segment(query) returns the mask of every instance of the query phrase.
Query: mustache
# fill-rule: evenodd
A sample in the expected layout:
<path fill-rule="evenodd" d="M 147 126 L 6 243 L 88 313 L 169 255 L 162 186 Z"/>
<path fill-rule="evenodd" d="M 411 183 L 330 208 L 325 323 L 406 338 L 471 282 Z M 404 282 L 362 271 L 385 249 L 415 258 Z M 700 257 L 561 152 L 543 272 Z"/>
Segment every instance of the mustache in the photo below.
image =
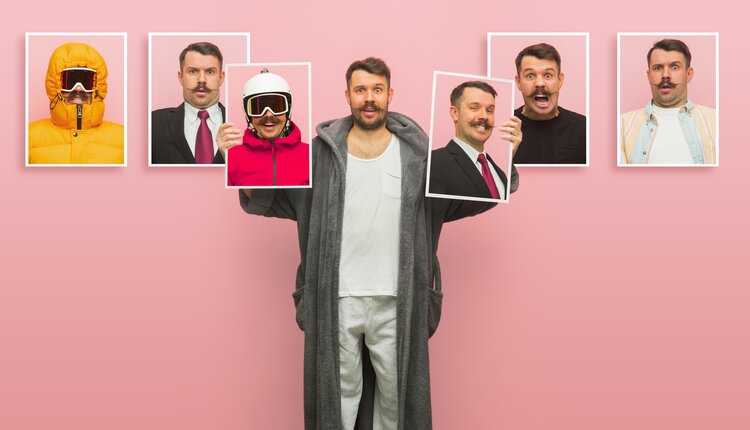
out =
<path fill-rule="evenodd" d="M 372 109 L 376 111 L 380 111 L 382 110 L 376 103 L 372 101 L 367 101 L 369 102 L 365 102 L 364 105 L 358 110 L 362 111 L 366 109 Z"/>
<path fill-rule="evenodd" d="M 673 83 L 672 83 L 670 79 L 666 78 L 663 78 L 658 86 L 658 88 L 673 88 L 677 85 Z"/>
<path fill-rule="evenodd" d="M 533 95 L 534 96 L 540 95 L 543 96 L 549 97 L 551 94 L 552 93 L 545 88 L 537 88 Z"/>
<path fill-rule="evenodd" d="M 482 125 L 489 129 L 490 129 L 494 128 L 494 124 L 489 122 L 487 119 L 479 119 L 477 120 L 471 121 L 470 120 L 469 125 L 473 127 Z"/>
<path fill-rule="evenodd" d="M 191 91 L 195 92 L 199 91 L 210 92 L 209 88 L 203 83 L 198 83 Z"/>
<path fill-rule="evenodd" d="M 262 124 L 266 124 L 271 123 L 275 125 L 281 123 L 280 119 L 273 115 L 267 115 L 259 118 L 261 119 L 260 123 Z"/>

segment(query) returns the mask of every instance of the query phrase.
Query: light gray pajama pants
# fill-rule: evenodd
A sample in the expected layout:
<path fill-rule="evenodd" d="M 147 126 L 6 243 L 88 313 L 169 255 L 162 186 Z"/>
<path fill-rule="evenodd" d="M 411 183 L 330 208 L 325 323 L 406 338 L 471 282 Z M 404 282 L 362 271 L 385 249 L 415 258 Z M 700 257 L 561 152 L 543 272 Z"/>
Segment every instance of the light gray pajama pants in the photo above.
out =
<path fill-rule="evenodd" d="M 339 324 L 340 370 L 342 420 L 343 430 L 353 430 L 357 416 L 362 390 L 362 342 L 366 345 L 370 352 L 370 357 L 376 376 L 376 382 L 374 412 L 374 430 L 397 430 L 398 420 L 397 364 L 396 339 L 396 310 L 397 296 L 379 296 L 349 297 L 339 297 Z"/>

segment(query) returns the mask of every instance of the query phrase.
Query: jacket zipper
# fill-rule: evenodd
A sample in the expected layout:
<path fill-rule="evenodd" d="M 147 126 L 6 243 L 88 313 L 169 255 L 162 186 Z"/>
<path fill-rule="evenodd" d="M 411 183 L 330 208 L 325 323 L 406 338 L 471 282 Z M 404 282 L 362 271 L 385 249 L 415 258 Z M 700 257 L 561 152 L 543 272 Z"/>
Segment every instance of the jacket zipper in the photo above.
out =
<path fill-rule="evenodd" d="M 81 104 L 78 104 L 76 105 L 77 109 L 77 130 L 81 130 L 82 126 L 82 109 L 83 109 Z"/>

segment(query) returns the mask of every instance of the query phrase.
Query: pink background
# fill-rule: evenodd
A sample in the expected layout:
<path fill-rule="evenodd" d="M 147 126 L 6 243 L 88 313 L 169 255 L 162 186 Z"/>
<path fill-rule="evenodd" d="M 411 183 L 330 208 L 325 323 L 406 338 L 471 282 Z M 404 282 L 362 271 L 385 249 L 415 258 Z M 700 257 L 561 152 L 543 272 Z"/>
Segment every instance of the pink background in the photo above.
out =
<path fill-rule="evenodd" d="M 691 65 L 694 70 L 693 78 L 688 85 L 688 96 L 691 101 L 707 106 L 715 107 L 716 79 L 715 69 L 716 39 L 713 35 L 709 36 L 689 36 L 675 35 L 653 36 L 640 36 L 622 35 L 621 40 L 621 62 L 620 66 L 621 80 L 621 113 L 643 108 L 651 98 L 651 93 L 646 74 L 648 67 L 646 59 L 646 54 L 656 41 L 666 38 L 672 38 L 681 40 L 687 44 L 692 56 Z"/>
<path fill-rule="evenodd" d="M 495 126 L 497 127 L 512 116 L 511 106 L 512 86 L 506 83 L 472 77 L 456 76 L 440 74 L 435 76 L 436 82 L 434 105 L 435 112 L 431 148 L 436 149 L 446 146 L 455 135 L 455 128 L 450 113 L 450 94 L 453 89 L 463 82 L 477 80 L 484 81 L 493 87 L 498 93 L 495 99 L 496 110 L 495 117 Z M 500 168 L 507 174 L 507 167 L 510 156 L 510 145 L 500 138 L 498 131 L 494 130 L 492 135 L 485 144 L 485 149 Z M 453 73 L 463 73 L 460 71 L 451 71 Z M 425 130 L 429 133 L 429 128 Z"/>
<path fill-rule="evenodd" d="M 517 74 L 515 63 L 516 56 L 525 47 L 542 42 L 550 44 L 557 49 L 561 57 L 561 69 L 565 76 L 564 82 L 560 91 L 559 106 L 586 116 L 586 44 L 585 36 L 574 35 L 558 36 L 550 36 L 544 35 L 534 36 L 495 35 L 492 38 L 490 56 L 492 78 L 514 79 Z M 524 104 L 521 92 L 516 89 L 516 109 Z"/>
<path fill-rule="evenodd" d="M 290 85 L 292 96 L 291 120 L 299 127 L 302 134 L 302 141 L 309 144 L 311 140 L 310 134 L 309 107 L 309 86 L 308 73 L 311 68 L 306 65 L 270 65 L 258 64 L 250 66 L 232 66 L 227 69 L 227 80 L 225 80 L 225 88 L 230 100 L 227 106 L 227 121 L 232 122 L 241 128 L 247 128 L 247 123 L 243 111 L 242 93 L 244 85 L 248 80 L 257 74 L 266 66 L 270 72 L 283 77 Z"/>
<path fill-rule="evenodd" d="M 55 36 L 29 35 L 29 56 L 28 97 L 29 121 L 50 117 L 49 110 L 49 100 L 45 87 L 45 80 L 50 57 L 55 49 L 64 43 L 71 42 L 87 43 L 95 48 L 102 56 L 106 62 L 108 73 L 107 81 L 108 91 L 104 100 L 105 106 L 104 120 L 124 125 L 124 58 L 123 54 L 125 41 L 123 36 Z M 23 56 L 19 62 L 23 66 Z"/>
<path fill-rule="evenodd" d="M 218 35 L 220 36 L 195 34 L 190 36 L 176 35 L 152 35 L 151 53 L 152 67 L 151 73 L 152 91 L 151 105 L 153 110 L 177 106 L 184 101 L 181 87 L 177 77 L 179 70 L 179 56 L 183 49 L 193 42 L 209 42 L 218 46 L 222 53 L 224 65 L 232 63 L 247 63 L 246 53 L 247 37 L 243 35 Z M 224 104 L 225 96 L 221 88 L 220 100 Z"/>
<path fill-rule="evenodd" d="M 721 31 L 724 82 L 749 66 L 745 50 L 748 24 L 733 2 L 717 0 L 710 9 L 671 8 L 669 26 L 651 2 L 635 0 L 625 6 L 572 0 L 552 14 L 548 4 L 480 0 L 463 10 L 454 3 L 383 1 L 375 10 L 346 1 L 291 2 L 284 18 L 286 32 L 278 32 L 278 21 L 226 13 L 247 8 L 247 2 L 228 1 L 219 9 L 188 0 L 180 8 L 152 3 L 146 15 L 129 3 L 115 2 L 96 8 L 96 19 L 60 20 L 58 2 L 19 3 L 6 12 L 2 41 L 8 59 L 7 82 L 23 82 L 24 31 L 129 31 L 129 167 L 125 169 L 24 169 L 23 127 L 7 127 L 0 163 L 0 345 L 0 428 L 18 430 L 194 430 L 301 429 L 303 334 L 296 328 L 291 296 L 299 254 L 293 222 L 248 216 L 239 209 L 237 191 L 224 190 L 224 169 L 149 169 L 147 165 L 147 31 L 253 31 L 255 61 L 313 61 L 314 122 L 346 115 L 344 72 L 352 60 L 380 54 L 391 64 L 396 95 L 393 107 L 428 127 L 433 69 L 486 73 L 486 31 L 591 31 L 591 166 L 586 169 L 525 168 L 511 204 L 470 219 L 446 225 L 439 244 L 446 304 L 440 329 L 429 343 L 435 429 L 522 430 L 745 430 L 750 427 L 750 293 L 747 263 L 750 240 L 750 209 L 745 92 L 724 84 L 722 91 L 722 165 L 715 169 L 617 169 L 616 164 L 616 31 Z M 4 124 L 23 124 L 23 110 L 4 102 L 0 107 Z M 278 4 L 256 3 L 253 17 L 279 14 Z M 10 99 L 23 100 L 20 84 L 7 89 Z"/>

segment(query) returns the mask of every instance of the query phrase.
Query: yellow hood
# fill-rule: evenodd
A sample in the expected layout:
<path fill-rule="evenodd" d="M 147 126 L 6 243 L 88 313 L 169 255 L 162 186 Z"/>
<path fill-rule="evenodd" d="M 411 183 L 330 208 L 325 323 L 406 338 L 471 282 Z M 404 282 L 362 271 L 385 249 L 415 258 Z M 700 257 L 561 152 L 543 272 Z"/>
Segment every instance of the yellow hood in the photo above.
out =
<path fill-rule="evenodd" d="M 105 61 L 96 49 L 86 44 L 73 42 L 64 44 L 55 49 L 50 59 L 46 77 L 46 91 L 50 101 L 50 112 L 52 122 L 59 127 L 70 128 L 77 128 L 77 118 L 76 105 L 64 103 L 61 93 L 61 73 L 63 69 L 73 67 L 87 67 L 96 70 L 96 84 L 91 103 L 83 104 L 82 129 L 96 127 L 102 124 L 105 107 L 103 101 L 107 93 L 107 69 Z"/>

